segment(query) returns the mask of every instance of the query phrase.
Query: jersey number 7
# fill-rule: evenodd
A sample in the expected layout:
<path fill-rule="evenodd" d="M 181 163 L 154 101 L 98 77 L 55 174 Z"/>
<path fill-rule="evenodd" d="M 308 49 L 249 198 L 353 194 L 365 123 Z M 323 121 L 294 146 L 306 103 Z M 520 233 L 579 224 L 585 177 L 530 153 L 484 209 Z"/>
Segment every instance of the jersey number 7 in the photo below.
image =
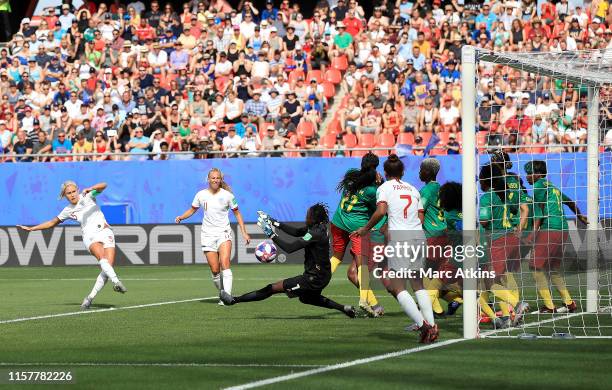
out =
<path fill-rule="evenodd" d="M 407 205 L 406 205 L 403 210 L 405 220 L 406 219 L 408 218 L 408 210 L 411 205 L 412 201 L 412 199 L 410 195 L 399 195 L 400 199 L 406 199 L 407 201 Z"/>

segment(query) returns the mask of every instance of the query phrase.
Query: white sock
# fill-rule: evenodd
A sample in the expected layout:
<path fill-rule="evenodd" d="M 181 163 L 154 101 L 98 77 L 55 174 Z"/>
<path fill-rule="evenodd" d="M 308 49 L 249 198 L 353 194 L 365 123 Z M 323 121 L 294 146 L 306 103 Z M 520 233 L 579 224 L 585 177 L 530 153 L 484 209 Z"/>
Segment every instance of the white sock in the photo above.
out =
<path fill-rule="evenodd" d="M 220 273 L 216 273 L 218 274 L 212 274 L 212 279 L 214 284 L 217 289 L 217 290 L 221 290 L 221 282 L 220 277 L 221 279 Z"/>
<path fill-rule="evenodd" d="M 223 282 L 223 290 L 227 292 L 229 294 L 231 294 L 233 281 L 233 275 L 231 269 L 221 270 L 221 274 Z"/>
<path fill-rule="evenodd" d="M 89 300 L 92 301 L 102 289 L 108 281 L 108 277 L 103 270 L 98 276 L 95 283 L 93 288 L 88 296 Z"/>
<path fill-rule="evenodd" d="M 420 327 L 423 325 L 424 318 L 411 295 L 405 290 L 404 290 L 398 294 L 396 298 L 399 303 L 406 314 Z"/>
<path fill-rule="evenodd" d="M 430 325 L 434 325 L 434 317 L 431 299 L 427 290 L 423 289 L 414 292 L 420 309 L 425 319 Z"/>
<path fill-rule="evenodd" d="M 98 262 L 102 270 L 108 277 L 110 279 L 112 283 L 116 283 L 120 281 L 119 280 L 113 268 L 107 259 L 102 259 Z"/>

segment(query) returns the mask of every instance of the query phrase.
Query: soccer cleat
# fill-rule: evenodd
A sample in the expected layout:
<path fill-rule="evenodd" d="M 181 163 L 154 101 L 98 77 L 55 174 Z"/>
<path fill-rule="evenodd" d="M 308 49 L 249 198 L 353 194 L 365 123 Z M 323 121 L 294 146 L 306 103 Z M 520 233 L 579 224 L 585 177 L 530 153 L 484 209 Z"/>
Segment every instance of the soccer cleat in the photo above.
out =
<path fill-rule="evenodd" d="M 218 303 L 219 306 L 224 306 L 226 305 L 222 302 L 224 301 L 219 300 Z"/>
<path fill-rule="evenodd" d="M 571 301 L 573 302 L 569 304 L 570 305 L 564 304 L 565 309 L 566 308 L 567 313 L 575 313 L 577 310 L 577 306 L 575 302 L 576 301 Z"/>
<path fill-rule="evenodd" d="M 412 324 L 407 326 L 403 329 L 407 332 L 415 332 L 420 330 L 419 326 L 415 323 Z"/>
<path fill-rule="evenodd" d="M 543 306 L 538 309 L 537 313 L 542 314 L 550 314 L 557 313 L 557 309 L 556 308 L 552 308 L 552 309 L 545 306 Z"/>
<path fill-rule="evenodd" d="M 357 314 L 355 309 L 353 306 L 345 305 L 343 310 L 344 314 L 348 316 L 350 318 L 355 318 Z"/>
<path fill-rule="evenodd" d="M 435 324 L 431 327 L 430 331 L 429 342 L 431 343 L 435 342 L 438 339 L 439 335 L 439 331 L 438 326 L 439 325 Z"/>
<path fill-rule="evenodd" d="M 376 313 L 376 317 L 382 317 L 384 314 L 385 313 L 383 305 L 377 304 L 373 306 L 372 307 L 373 311 Z"/>
<path fill-rule="evenodd" d="M 453 301 L 448 304 L 447 315 L 450 316 L 454 315 L 461 305 L 461 303 Z"/>
<path fill-rule="evenodd" d="M 506 317 L 499 317 L 495 318 L 494 323 L 494 328 L 497 329 L 504 329 L 509 328 L 512 326 L 512 322 L 508 316 L 504 316 Z"/>
<path fill-rule="evenodd" d="M 83 310 L 87 310 L 90 309 L 92 302 L 92 300 L 88 298 L 90 297 L 85 297 L 80 307 L 82 311 Z"/>
<path fill-rule="evenodd" d="M 512 321 L 512 326 L 516 327 L 517 326 L 522 323 L 524 315 L 528 312 L 529 308 L 529 304 L 527 302 L 523 301 L 517 304 L 515 311 L 515 315 Z"/>
<path fill-rule="evenodd" d="M 118 281 L 118 282 L 114 284 L 113 289 L 116 292 L 122 293 L 122 294 L 127 292 L 127 288 L 123 285 L 121 281 Z"/>
<path fill-rule="evenodd" d="M 425 320 L 419 329 L 420 334 L 419 341 L 421 343 L 431 343 L 432 330 L 432 326 L 430 325 L 429 325 Z"/>
<path fill-rule="evenodd" d="M 232 295 L 228 293 L 224 290 L 221 290 L 220 293 L 219 298 L 221 302 L 225 305 L 231 306 L 231 305 L 235 304 L 235 301 Z"/>
<path fill-rule="evenodd" d="M 378 317 L 377 313 L 374 310 L 368 303 L 364 301 L 360 301 L 359 303 L 359 307 L 361 314 L 365 317 L 372 317 L 370 318 Z"/>

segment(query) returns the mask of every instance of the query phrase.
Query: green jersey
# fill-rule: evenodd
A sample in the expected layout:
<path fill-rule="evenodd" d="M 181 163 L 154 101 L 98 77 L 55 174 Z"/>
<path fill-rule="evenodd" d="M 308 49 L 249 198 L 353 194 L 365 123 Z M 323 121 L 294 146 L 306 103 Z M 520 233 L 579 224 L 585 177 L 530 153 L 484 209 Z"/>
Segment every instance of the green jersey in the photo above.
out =
<path fill-rule="evenodd" d="M 420 191 L 421 198 L 425 214 L 423 226 L 426 237 L 436 237 L 445 234 L 447 226 L 443 211 L 440 207 L 439 196 L 440 184 L 434 181 L 433 181 L 426 184 Z"/>
<path fill-rule="evenodd" d="M 507 232 L 512 231 L 512 225 L 510 221 L 510 214 L 517 211 L 512 204 L 505 204 L 502 200 L 495 192 L 489 190 L 482 195 L 480 199 L 479 212 L 479 220 L 482 222 L 488 222 L 483 228 L 485 232 L 490 234 L 492 240 L 505 236 Z"/>
<path fill-rule="evenodd" d="M 372 185 L 363 188 L 356 193 L 350 195 L 345 191 L 343 191 L 342 198 L 336 210 L 332 219 L 332 223 L 339 228 L 349 232 L 352 232 L 366 225 L 376 209 L 376 195 L 377 187 Z M 379 223 L 380 227 L 383 225 Z"/>
<path fill-rule="evenodd" d="M 533 198 L 535 207 L 540 209 L 542 222 L 541 227 L 542 230 L 567 230 L 568 228 L 567 220 L 564 214 L 563 206 L 563 202 L 571 200 L 550 182 L 544 178 L 540 178 L 534 185 L 534 194 Z"/>
<path fill-rule="evenodd" d="M 463 230 L 462 225 L 462 213 L 457 210 L 452 210 L 448 211 L 444 211 L 444 217 L 449 231 L 457 231 L 459 232 Z"/>

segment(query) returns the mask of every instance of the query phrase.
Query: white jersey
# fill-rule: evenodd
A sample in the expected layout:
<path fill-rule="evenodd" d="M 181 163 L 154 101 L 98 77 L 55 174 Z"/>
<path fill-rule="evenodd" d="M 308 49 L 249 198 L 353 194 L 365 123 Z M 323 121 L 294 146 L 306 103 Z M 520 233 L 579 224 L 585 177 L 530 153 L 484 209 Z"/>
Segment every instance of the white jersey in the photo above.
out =
<path fill-rule="evenodd" d="M 418 215 L 419 210 L 424 210 L 419 191 L 415 187 L 408 183 L 400 180 L 389 180 L 377 188 L 377 203 L 382 202 L 387 203 L 388 208 L 387 212 L 389 231 L 422 231 L 422 225 Z"/>
<path fill-rule="evenodd" d="M 202 208 L 204 213 L 202 224 L 202 231 L 209 233 L 220 233 L 230 230 L 230 225 L 228 213 L 229 209 L 235 210 L 239 207 L 233 194 L 225 189 L 221 188 L 217 193 L 213 194 L 207 189 L 199 191 L 195 196 L 192 203 L 192 207 L 197 208 Z"/>
<path fill-rule="evenodd" d="M 93 236 L 93 235 L 109 226 L 106 221 L 104 216 L 100 208 L 96 202 L 95 196 L 92 191 L 84 195 L 83 194 L 79 195 L 79 199 L 76 205 L 70 204 L 63 209 L 57 217 L 62 222 L 68 219 L 72 219 L 78 221 L 82 229 L 83 237 Z"/>

